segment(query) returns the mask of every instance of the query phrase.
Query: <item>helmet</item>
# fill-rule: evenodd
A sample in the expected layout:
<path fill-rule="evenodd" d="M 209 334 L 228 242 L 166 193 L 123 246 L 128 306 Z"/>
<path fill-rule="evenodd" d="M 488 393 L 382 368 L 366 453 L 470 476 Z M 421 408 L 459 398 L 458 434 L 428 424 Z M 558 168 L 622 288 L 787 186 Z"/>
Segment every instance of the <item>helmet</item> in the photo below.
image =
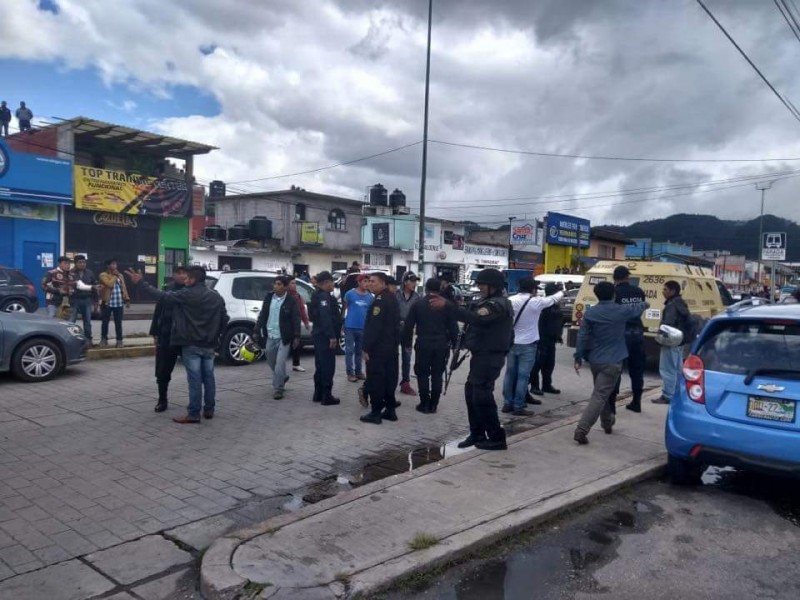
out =
<path fill-rule="evenodd" d="M 249 340 L 241 346 L 239 352 L 240 359 L 253 364 L 260 356 L 261 350 L 257 344 L 251 340 Z"/>
<path fill-rule="evenodd" d="M 476 282 L 478 284 L 485 284 L 500 289 L 505 288 L 505 280 L 502 274 L 498 269 L 488 268 L 483 270 L 477 275 Z"/>
<path fill-rule="evenodd" d="M 679 329 L 666 325 L 661 324 L 655 339 L 660 345 L 667 347 L 677 347 L 683 344 L 684 339 L 683 332 Z"/>

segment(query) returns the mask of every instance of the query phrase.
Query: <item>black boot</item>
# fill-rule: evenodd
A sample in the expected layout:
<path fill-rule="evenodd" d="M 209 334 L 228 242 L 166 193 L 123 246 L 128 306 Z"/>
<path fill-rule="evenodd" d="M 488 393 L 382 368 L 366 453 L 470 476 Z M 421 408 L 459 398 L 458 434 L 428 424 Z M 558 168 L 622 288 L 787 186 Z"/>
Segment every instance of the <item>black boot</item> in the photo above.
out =
<path fill-rule="evenodd" d="M 166 411 L 168 407 L 168 400 L 165 398 L 162 399 L 160 397 L 154 409 L 154 411 L 158 413 Z"/>
<path fill-rule="evenodd" d="M 485 436 L 474 436 L 471 434 L 466 438 L 457 444 L 458 449 L 462 449 L 467 448 L 487 440 Z"/>
<path fill-rule="evenodd" d="M 427 394 L 423 394 L 421 391 L 420 396 L 420 400 L 419 404 L 415 407 L 417 411 L 427 415 L 430 411 L 430 399 Z"/>
<path fill-rule="evenodd" d="M 167 410 L 168 402 L 167 396 L 168 386 L 168 382 L 157 381 L 158 389 L 158 398 L 157 403 L 154 410 L 158 413 L 163 412 Z"/>
<path fill-rule="evenodd" d="M 381 418 L 389 421 L 396 422 L 398 418 L 394 408 L 385 408 L 381 414 Z"/>
<path fill-rule="evenodd" d="M 322 393 L 321 397 L 322 397 L 321 405 L 327 406 L 340 404 L 340 400 L 332 395 L 332 387 L 327 387 Z"/>
<path fill-rule="evenodd" d="M 322 397 L 320 388 L 319 387 L 315 385 L 313 398 L 313 402 L 318 403 L 322 401 Z"/>
<path fill-rule="evenodd" d="M 505 431 L 501 428 L 498 433 L 491 438 L 474 443 L 476 448 L 484 450 L 507 450 L 507 445 Z"/>
<path fill-rule="evenodd" d="M 429 410 L 429 414 L 433 414 L 437 412 L 437 410 L 439 402 L 439 396 L 435 395 L 433 395 L 428 406 Z"/>

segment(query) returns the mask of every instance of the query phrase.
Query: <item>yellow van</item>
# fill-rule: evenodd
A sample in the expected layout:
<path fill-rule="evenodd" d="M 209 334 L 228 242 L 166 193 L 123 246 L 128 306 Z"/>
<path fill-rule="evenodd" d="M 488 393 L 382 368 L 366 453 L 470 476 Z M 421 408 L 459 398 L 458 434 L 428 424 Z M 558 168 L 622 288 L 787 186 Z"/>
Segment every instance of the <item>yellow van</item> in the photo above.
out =
<path fill-rule="evenodd" d="M 648 356 L 657 355 L 659 346 L 655 343 L 654 339 L 660 323 L 664 302 L 662 291 L 664 283 L 672 279 L 681 285 L 682 295 L 692 314 L 707 319 L 715 315 L 734 302 L 729 292 L 719 280 L 715 279 L 713 272 L 709 269 L 696 266 L 660 262 L 618 261 L 600 261 L 586 273 L 574 305 L 573 320 L 574 324 L 568 334 L 568 346 L 575 347 L 578 332 L 586 308 L 598 303 L 593 291 L 594 286 L 601 281 L 613 282 L 613 272 L 616 266 L 625 265 L 631 271 L 630 282 L 642 288 L 650 305 L 641 318 L 645 326 L 646 348 Z"/>

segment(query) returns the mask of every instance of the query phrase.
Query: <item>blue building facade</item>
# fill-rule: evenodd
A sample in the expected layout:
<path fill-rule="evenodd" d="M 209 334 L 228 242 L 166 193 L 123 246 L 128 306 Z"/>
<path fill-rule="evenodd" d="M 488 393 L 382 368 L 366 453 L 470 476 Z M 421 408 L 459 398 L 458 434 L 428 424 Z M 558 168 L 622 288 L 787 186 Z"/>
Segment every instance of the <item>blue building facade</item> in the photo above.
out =
<path fill-rule="evenodd" d="M 674 242 L 655 242 L 649 238 L 633 238 L 634 243 L 626 246 L 625 253 L 626 259 L 633 259 L 684 264 L 687 262 L 692 262 L 693 254 L 693 246 Z"/>

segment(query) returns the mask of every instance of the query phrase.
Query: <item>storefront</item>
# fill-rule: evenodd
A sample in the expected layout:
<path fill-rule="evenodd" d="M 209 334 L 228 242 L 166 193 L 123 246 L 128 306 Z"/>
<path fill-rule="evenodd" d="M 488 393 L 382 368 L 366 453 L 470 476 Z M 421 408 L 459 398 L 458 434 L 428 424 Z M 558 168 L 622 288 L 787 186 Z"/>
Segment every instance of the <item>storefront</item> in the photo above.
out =
<path fill-rule="evenodd" d="M 225 269 L 236 270 L 244 270 L 281 271 L 292 272 L 291 256 L 287 253 L 262 249 L 237 248 L 228 246 L 224 244 L 220 244 L 212 246 L 191 246 L 190 251 L 190 264 L 202 266 L 208 270 L 221 270 Z"/>

